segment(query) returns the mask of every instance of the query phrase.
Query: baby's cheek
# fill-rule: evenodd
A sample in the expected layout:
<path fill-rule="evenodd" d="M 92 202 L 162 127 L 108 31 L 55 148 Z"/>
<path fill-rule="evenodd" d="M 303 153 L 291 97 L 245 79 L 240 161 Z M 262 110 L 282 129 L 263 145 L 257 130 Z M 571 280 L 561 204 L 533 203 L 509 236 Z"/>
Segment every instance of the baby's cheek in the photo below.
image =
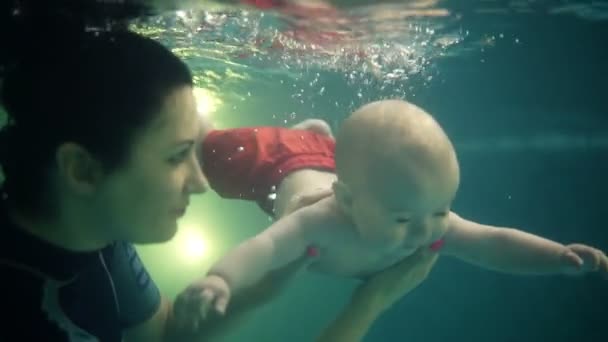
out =
<path fill-rule="evenodd" d="M 403 244 L 407 237 L 407 229 L 405 228 L 400 227 L 393 230 L 393 232 L 391 238 L 392 241 L 397 244 Z"/>
<path fill-rule="evenodd" d="M 439 224 L 435 227 L 433 227 L 432 238 L 433 236 L 432 240 L 435 241 L 442 238 L 447 232 L 448 228 L 448 226 L 447 222 Z"/>

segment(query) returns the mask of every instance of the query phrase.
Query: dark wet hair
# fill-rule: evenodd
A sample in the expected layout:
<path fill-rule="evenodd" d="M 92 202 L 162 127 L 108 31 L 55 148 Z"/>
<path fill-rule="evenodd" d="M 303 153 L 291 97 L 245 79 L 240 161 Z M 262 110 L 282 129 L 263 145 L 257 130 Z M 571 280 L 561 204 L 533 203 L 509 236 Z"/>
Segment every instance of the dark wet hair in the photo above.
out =
<path fill-rule="evenodd" d="M 29 48 L 22 48 L 17 62 L 5 69 L 4 81 L 1 87 L 0 103 L 9 115 L 9 122 L 0 131 L 0 162 L 5 178 L 2 188 L 3 199 L 16 208 L 38 214 L 48 209 L 49 176 L 55 165 L 56 150 L 62 143 L 71 142 L 79 144 L 100 161 L 107 172 L 119 167 L 129 156 L 134 139 L 138 133 L 158 116 L 166 96 L 179 86 L 192 86 L 192 77 L 188 67 L 165 47 L 157 42 L 128 31 L 112 32 L 70 32 L 44 37 L 41 31 L 36 41 L 28 42 Z"/>

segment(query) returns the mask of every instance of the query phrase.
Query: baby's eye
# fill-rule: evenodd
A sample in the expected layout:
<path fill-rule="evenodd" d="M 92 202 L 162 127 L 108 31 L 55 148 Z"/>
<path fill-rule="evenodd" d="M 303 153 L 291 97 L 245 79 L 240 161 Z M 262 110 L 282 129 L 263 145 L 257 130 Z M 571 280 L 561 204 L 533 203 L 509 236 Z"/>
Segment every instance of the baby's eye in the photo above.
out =
<path fill-rule="evenodd" d="M 446 212 L 441 212 L 435 213 L 435 215 L 433 216 L 440 217 L 446 217 L 448 215 L 448 211 L 444 211 Z"/>

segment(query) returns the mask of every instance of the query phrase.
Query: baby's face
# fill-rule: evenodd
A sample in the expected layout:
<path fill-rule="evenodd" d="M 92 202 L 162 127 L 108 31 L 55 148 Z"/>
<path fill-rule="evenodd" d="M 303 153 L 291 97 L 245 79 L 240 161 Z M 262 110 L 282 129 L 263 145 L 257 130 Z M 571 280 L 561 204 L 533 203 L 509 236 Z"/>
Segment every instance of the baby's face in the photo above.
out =
<path fill-rule="evenodd" d="M 459 184 L 459 174 L 457 164 L 453 162 L 447 162 L 442 165 L 428 166 L 416 165 L 412 167 L 387 169 L 369 178 L 368 185 L 358 193 L 353 193 L 352 218 L 361 236 L 374 245 L 384 249 L 400 249 L 413 250 L 432 243 L 443 236 L 447 230 L 449 212 Z"/>

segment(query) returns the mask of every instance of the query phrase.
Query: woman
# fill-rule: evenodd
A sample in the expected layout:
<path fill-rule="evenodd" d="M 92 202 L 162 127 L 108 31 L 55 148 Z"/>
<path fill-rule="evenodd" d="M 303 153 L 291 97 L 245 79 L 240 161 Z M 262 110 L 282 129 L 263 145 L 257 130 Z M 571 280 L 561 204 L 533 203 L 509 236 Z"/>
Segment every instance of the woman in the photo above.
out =
<path fill-rule="evenodd" d="M 190 194 L 205 192 L 205 180 L 196 157 L 194 146 L 200 137 L 198 118 L 192 92 L 192 79 L 187 66 L 159 43 L 127 32 L 63 32 L 59 40 L 56 33 L 30 43 L 30 47 L 21 51 L 19 62 L 9 69 L 2 85 L 1 102 L 11 120 L 0 132 L 0 161 L 4 175 L 0 221 L 4 236 L 0 240 L 0 272 L 10 318 L 4 320 L 0 329 L 0 340 L 39 341 L 173 341 L 184 335 L 183 325 L 173 319 L 170 302 L 162 296 L 138 258 L 132 243 L 160 243 L 173 238 L 177 228 L 177 219 L 185 213 Z M 365 284 L 355 297 L 345 316 L 363 317 L 367 325 L 393 300 L 378 293 L 388 284 L 398 284 L 393 293 L 404 293 L 424 279 L 434 260 L 429 256 L 425 266 L 412 267 L 412 279 L 393 283 L 389 273 Z M 203 321 L 195 334 L 186 334 L 194 340 L 219 333 L 260 301 L 235 300 L 235 309 L 223 319 Z M 339 335 L 354 333 L 351 327 L 342 325 L 340 320 L 327 331 Z M 304 263 L 305 259 L 278 273 L 286 280 Z M 367 302 L 375 304 L 370 308 L 360 307 Z"/>

